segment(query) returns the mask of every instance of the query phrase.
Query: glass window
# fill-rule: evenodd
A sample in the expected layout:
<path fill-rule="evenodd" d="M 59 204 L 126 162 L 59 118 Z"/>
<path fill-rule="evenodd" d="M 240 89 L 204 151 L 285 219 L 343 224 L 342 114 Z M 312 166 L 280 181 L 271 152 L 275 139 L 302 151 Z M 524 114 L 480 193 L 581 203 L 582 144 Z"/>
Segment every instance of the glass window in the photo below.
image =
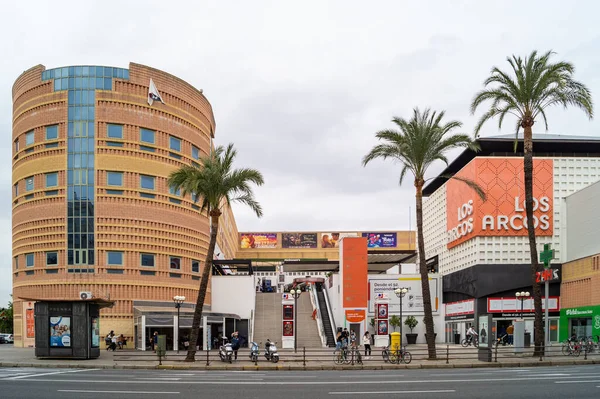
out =
<path fill-rule="evenodd" d="M 191 193 L 191 198 L 192 202 L 196 203 L 198 200 L 198 195 L 195 193 Z"/>
<path fill-rule="evenodd" d="M 177 138 L 171 136 L 170 139 L 170 149 L 173 150 L 177 151 L 181 151 L 181 140 Z"/>
<path fill-rule="evenodd" d="M 107 172 L 107 185 L 112 186 L 122 186 L 123 184 L 123 173 L 121 172 Z"/>
<path fill-rule="evenodd" d="M 33 176 L 26 179 L 26 191 L 30 191 L 34 190 L 34 180 Z"/>
<path fill-rule="evenodd" d="M 141 128 L 140 131 L 140 141 L 146 143 L 155 144 L 155 131 L 147 129 Z"/>
<path fill-rule="evenodd" d="M 172 195 L 180 196 L 181 194 L 181 189 L 179 188 L 175 189 L 174 187 L 170 186 L 169 189 L 169 193 Z"/>
<path fill-rule="evenodd" d="M 199 269 L 200 261 L 196 260 L 192 260 L 192 272 L 199 272 Z"/>
<path fill-rule="evenodd" d="M 170 256 L 170 268 L 173 269 L 178 269 L 178 271 L 181 267 L 181 258 L 172 256 L 171 258 Z"/>
<path fill-rule="evenodd" d="M 155 255 L 153 254 L 142 253 L 141 256 L 141 266 L 145 266 L 154 267 L 155 263 Z"/>
<path fill-rule="evenodd" d="M 123 265 L 123 252 L 117 251 L 108 251 L 107 254 L 107 264 L 110 265 Z"/>
<path fill-rule="evenodd" d="M 140 178 L 140 184 L 141 188 L 146 189 L 154 190 L 155 188 L 155 176 L 141 175 Z"/>
<path fill-rule="evenodd" d="M 29 267 L 33 267 L 34 265 L 34 255 L 33 253 L 29 253 L 25 255 L 26 259 L 26 266 Z"/>
<path fill-rule="evenodd" d="M 123 137 L 123 125 L 109 124 L 108 123 L 107 132 L 107 137 L 111 138 L 115 138 L 122 139 Z"/>
<path fill-rule="evenodd" d="M 47 266 L 58 265 L 58 253 L 56 252 L 46 252 L 46 264 Z"/>
<path fill-rule="evenodd" d="M 19 139 L 17 139 L 14 142 L 15 152 L 16 154 L 19 150 Z"/>
<path fill-rule="evenodd" d="M 19 195 L 19 187 L 17 182 L 14 186 L 14 193 L 15 197 Z"/>
<path fill-rule="evenodd" d="M 20 257 L 16 256 L 14 258 L 15 269 L 18 269 L 19 267 L 19 258 Z"/>
<path fill-rule="evenodd" d="M 31 131 L 26 133 L 26 144 L 27 146 L 33 144 L 34 142 L 34 132 L 33 130 Z"/>
<path fill-rule="evenodd" d="M 58 173 L 56 172 L 52 173 L 48 173 L 44 176 L 46 176 L 46 187 L 56 187 L 58 184 Z"/>
<path fill-rule="evenodd" d="M 46 140 L 58 139 L 58 125 L 53 125 L 51 126 L 46 126 Z"/>
<path fill-rule="evenodd" d="M 193 146 L 192 147 L 192 158 L 196 159 L 197 161 L 199 158 L 199 149 L 197 147 Z"/>

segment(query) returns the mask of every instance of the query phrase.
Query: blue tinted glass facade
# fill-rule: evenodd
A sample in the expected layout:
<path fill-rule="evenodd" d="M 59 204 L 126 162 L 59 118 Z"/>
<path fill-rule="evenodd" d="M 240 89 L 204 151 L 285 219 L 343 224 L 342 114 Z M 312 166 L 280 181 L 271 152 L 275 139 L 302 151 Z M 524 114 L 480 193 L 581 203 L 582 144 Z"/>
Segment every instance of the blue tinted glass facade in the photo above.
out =
<path fill-rule="evenodd" d="M 42 80 L 53 80 L 54 91 L 68 91 L 67 191 L 67 265 L 94 265 L 95 261 L 94 217 L 95 193 L 94 169 L 96 128 L 95 121 L 95 104 L 96 90 L 112 90 L 113 79 L 129 79 L 129 73 L 128 69 L 98 66 L 72 66 L 47 70 L 42 73 Z M 68 271 L 93 272 L 93 269 L 80 268 L 74 269 Z"/>

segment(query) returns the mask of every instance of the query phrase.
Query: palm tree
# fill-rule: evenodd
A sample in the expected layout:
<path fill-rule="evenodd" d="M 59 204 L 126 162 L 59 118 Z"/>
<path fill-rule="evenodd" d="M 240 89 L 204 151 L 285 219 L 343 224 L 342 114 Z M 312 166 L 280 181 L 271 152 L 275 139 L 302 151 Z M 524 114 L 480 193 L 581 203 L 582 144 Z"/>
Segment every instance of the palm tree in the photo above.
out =
<path fill-rule="evenodd" d="M 190 345 L 185 361 L 190 362 L 195 361 L 196 346 L 208 284 L 212 268 L 212 264 L 222 207 L 237 202 L 247 205 L 255 212 L 258 217 L 262 217 L 262 208 L 255 198 L 250 184 L 253 183 L 260 187 L 264 182 L 262 174 L 254 169 L 232 169 L 234 159 L 237 153 L 232 144 L 229 144 L 226 149 L 220 145 L 211 154 L 203 158 L 200 166 L 184 166 L 170 174 L 168 181 L 169 186 L 177 190 L 181 190 L 183 195 L 190 193 L 202 200 L 201 212 L 208 211 L 211 220 L 210 241 L 206 256 L 205 266 L 202 273 L 190 337 Z"/>
<path fill-rule="evenodd" d="M 447 164 L 448 160 L 445 154 L 451 149 L 465 147 L 476 150 L 477 146 L 468 135 L 460 134 L 449 135 L 451 131 L 462 126 L 459 121 L 442 122 L 445 112 L 433 112 L 427 109 L 423 112 L 416 108 L 410 120 L 396 117 L 391 120 L 400 130 L 384 130 L 376 133 L 376 137 L 385 142 L 375 146 L 362 160 L 363 167 L 376 158 L 398 160 L 402 165 L 399 181 L 401 185 L 406 173 L 411 172 L 414 177 L 414 185 L 416 189 L 416 203 L 417 231 L 419 262 L 424 306 L 427 345 L 429 358 L 435 360 L 436 354 L 434 330 L 428 273 L 423 232 L 423 215 L 422 192 L 426 181 L 425 176 L 428 169 L 435 161 L 440 160 Z M 466 179 L 455 177 L 451 177 L 464 182 L 474 189 L 483 199 L 483 192 L 476 184 Z"/>
<path fill-rule="evenodd" d="M 560 105 L 566 108 L 572 106 L 582 109 L 589 118 L 593 118 L 593 106 L 591 93 L 585 85 L 573 79 L 574 67 L 571 63 L 565 62 L 551 63 L 550 59 L 554 53 L 549 51 L 542 55 L 538 55 L 537 51 L 533 51 L 529 56 L 524 58 L 514 56 L 506 58 L 512 70 L 509 74 L 496 67 L 492 68 L 490 76 L 484 82 L 484 89 L 475 95 L 471 105 L 471 112 L 475 113 L 478 106 L 487 101 L 491 101 L 490 109 L 478 120 L 475 130 L 476 137 L 485 122 L 497 116 L 500 129 L 506 115 L 516 116 L 516 133 L 514 150 L 516 153 L 519 129 L 523 129 L 524 186 L 525 184 L 527 227 L 530 251 L 531 269 L 535 315 L 534 329 L 535 341 L 534 356 L 540 356 L 544 350 L 544 336 L 540 285 L 536 281 L 536 273 L 540 270 L 536 245 L 533 211 L 533 149 L 532 128 L 537 119 L 542 118 L 547 132 L 548 128 L 546 109 L 554 105 Z"/>

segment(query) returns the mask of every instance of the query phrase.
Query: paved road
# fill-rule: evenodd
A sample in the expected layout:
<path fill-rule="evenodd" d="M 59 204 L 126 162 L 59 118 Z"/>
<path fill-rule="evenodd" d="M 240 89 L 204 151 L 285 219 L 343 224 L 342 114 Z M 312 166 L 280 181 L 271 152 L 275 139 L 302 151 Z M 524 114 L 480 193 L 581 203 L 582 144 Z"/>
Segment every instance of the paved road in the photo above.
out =
<path fill-rule="evenodd" d="M 4 399 L 55 398 L 65 399 L 78 398 L 116 399 L 181 398 L 214 397 L 220 399 L 246 399 L 283 398 L 287 399 L 314 398 L 355 398 L 359 399 L 408 398 L 414 399 L 453 398 L 467 399 L 474 398 L 498 399 L 515 398 L 579 398 L 600 398 L 600 365 L 585 366 L 545 367 L 506 369 L 460 369 L 377 371 L 259 372 L 253 371 L 235 371 L 123 370 L 24 368 L 0 368 L 0 397 Z"/>

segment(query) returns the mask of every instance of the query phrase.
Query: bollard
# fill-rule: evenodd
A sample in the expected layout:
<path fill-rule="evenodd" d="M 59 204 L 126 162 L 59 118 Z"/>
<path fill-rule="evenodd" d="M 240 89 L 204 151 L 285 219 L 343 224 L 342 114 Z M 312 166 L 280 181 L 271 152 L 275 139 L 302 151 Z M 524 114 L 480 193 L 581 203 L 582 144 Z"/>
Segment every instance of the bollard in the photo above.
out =
<path fill-rule="evenodd" d="M 446 364 L 449 364 L 449 345 L 447 345 L 446 360 Z"/>
<path fill-rule="evenodd" d="M 206 351 L 206 366 L 209 366 L 210 362 L 209 361 L 209 355 L 210 351 L 208 348 Z"/>
<path fill-rule="evenodd" d="M 540 347 L 538 346 L 536 347 L 540 349 L 539 354 L 540 352 L 540 356 L 539 361 L 543 361 L 543 347 Z"/>
<path fill-rule="evenodd" d="M 307 348 L 303 347 L 303 366 L 306 367 L 306 349 Z"/>
<path fill-rule="evenodd" d="M 498 351 L 498 345 L 496 342 L 495 349 L 495 357 L 494 362 L 497 363 Z"/>
<path fill-rule="evenodd" d="M 588 360 L 587 359 L 588 348 L 587 343 L 584 348 L 584 360 Z"/>

